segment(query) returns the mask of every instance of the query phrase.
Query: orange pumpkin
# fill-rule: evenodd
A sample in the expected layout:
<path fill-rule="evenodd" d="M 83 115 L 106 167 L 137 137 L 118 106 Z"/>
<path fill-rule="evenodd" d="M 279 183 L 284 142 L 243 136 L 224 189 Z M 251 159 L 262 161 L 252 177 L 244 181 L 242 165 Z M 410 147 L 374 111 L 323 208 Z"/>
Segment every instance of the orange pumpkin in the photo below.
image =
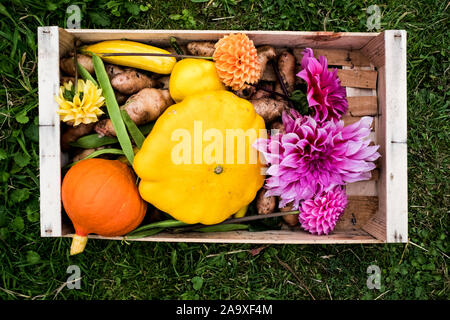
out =
<path fill-rule="evenodd" d="M 70 169 L 65 176 L 62 185 L 62 203 L 75 228 L 75 234 L 72 242 L 71 255 L 79 253 L 83 251 L 87 241 L 87 235 L 93 233 L 103 236 L 118 236 L 126 234 L 136 228 L 143 220 L 147 206 L 146 202 L 141 198 L 136 185 L 136 179 L 130 168 L 125 164 L 116 160 L 94 159 L 87 159 L 79 162 Z"/>

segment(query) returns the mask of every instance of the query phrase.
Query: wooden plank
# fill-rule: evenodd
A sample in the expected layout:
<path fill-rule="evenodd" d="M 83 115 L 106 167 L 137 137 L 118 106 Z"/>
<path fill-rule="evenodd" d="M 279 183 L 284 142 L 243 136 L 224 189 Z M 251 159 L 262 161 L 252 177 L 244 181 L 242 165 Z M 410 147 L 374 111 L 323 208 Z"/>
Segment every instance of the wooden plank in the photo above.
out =
<path fill-rule="evenodd" d="M 385 80 L 384 92 L 380 92 L 380 107 L 384 122 L 380 125 L 384 126 L 385 136 L 385 160 L 383 170 L 380 174 L 381 179 L 384 183 L 383 189 L 386 194 L 386 202 L 384 207 L 386 219 L 386 237 L 387 242 L 402 242 L 404 243 L 408 241 L 408 207 L 407 184 L 407 89 L 406 85 L 407 81 L 406 45 L 406 31 L 402 30 L 388 31 L 384 31 L 385 49 L 385 65 L 383 69 Z"/>
<path fill-rule="evenodd" d="M 288 46 L 293 47 L 330 48 L 341 49 L 360 49 L 380 33 L 334 32 L 316 32 L 294 31 L 257 31 L 235 30 L 128 30 L 88 29 L 68 29 L 66 30 L 84 42 L 96 42 L 105 40 L 124 39 L 147 42 L 157 45 L 168 45 L 169 36 L 177 37 L 179 44 L 185 44 L 192 41 L 215 41 L 227 34 L 240 32 L 248 35 L 254 42 L 256 46 L 269 44 L 268 45 L 279 47 Z"/>
<path fill-rule="evenodd" d="M 376 89 L 377 79 L 377 72 L 373 70 L 347 69 L 349 70 L 338 69 L 337 74 L 341 82 L 342 86 L 347 87 L 363 88 L 372 89 Z"/>
<path fill-rule="evenodd" d="M 378 197 L 374 196 L 348 196 L 348 204 L 346 209 L 344 213 L 340 218 L 338 223 L 336 224 L 335 231 L 343 231 L 358 230 L 363 226 L 376 214 L 378 207 Z"/>
<path fill-rule="evenodd" d="M 379 214 L 380 211 L 379 211 L 367 221 L 366 224 L 362 226 L 362 230 L 366 231 L 377 239 L 381 241 L 386 242 L 386 221 L 385 217 Z M 379 202 L 381 203 L 380 199 L 379 197 Z"/>
<path fill-rule="evenodd" d="M 335 66 L 348 66 L 352 67 L 357 66 L 362 67 L 366 66 L 370 66 L 370 61 L 358 50 L 332 49 L 322 49 L 318 48 L 313 50 L 314 51 L 314 55 L 317 59 L 321 56 L 327 57 L 328 65 Z M 294 48 L 293 53 L 297 60 L 297 63 L 300 63 L 303 57 L 304 48 Z"/>
<path fill-rule="evenodd" d="M 361 229 L 354 229 L 356 230 L 336 231 L 328 235 L 313 235 L 307 232 L 299 230 L 292 231 L 286 230 L 280 230 L 256 232 L 242 231 L 216 232 L 207 233 L 193 232 L 184 234 L 162 233 L 150 237 L 128 240 L 127 241 L 169 242 L 207 243 L 238 243 L 261 244 L 346 244 L 381 243 L 382 241 L 376 239 Z M 104 237 L 96 235 L 89 235 L 88 238 L 93 239 L 120 240 L 124 240 L 124 237 Z M 65 237 L 72 237 L 74 234 L 66 234 Z"/>
<path fill-rule="evenodd" d="M 67 55 L 71 51 L 73 51 L 74 45 L 75 37 L 64 29 L 63 28 L 59 28 L 59 51 L 60 57 L 63 57 Z"/>
<path fill-rule="evenodd" d="M 371 171 L 371 180 L 377 181 L 379 178 L 379 169 L 377 168 Z"/>
<path fill-rule="evenodd" d="M 61 163 L 60 138 L 60 124 L 59 117 L 56 112 L 58 106 L 54 98 L 59 89 L 59 40 L 58 27 L 38 27 L 38 79 L 39 101 L 39 139 L 40 175 L 40 218 L 41 236 L 45 237 L 61 235 L 61 201 L 60 197 L 61 179 L 60 167 Z"/>
<path fill-rule="evenodd" d="M 374 94 L 374 96 L 355 96 L 347 97 L 348 103 L 348 113 L 352 116 L 376 116 L 378 113 L 378 109 L 377 98 Z"/>
<path fill-rule="evenodd" d="M 212 242 L 235 243 L 239 242 L 239 238 L 243 243 L 352 243 L 360 241 L 365 241 L 374 242 L 373 237 L 367 237 L 366 233 L 360 230 L 363 225 L 376 213 L 378 205 L 378 198 L 375 196 L 348 196 L 348 204 L 345 212 L 339 221 L 334 232 L 327 236 L 314 236 L 302 230 L 300 226 L 294 228 L 290 228 L 288 232 L 285 230 L 280 231 L 252 232 L 247 232 L 239 231 L 235 232 L 213 233 L 208 234 L 192 232 L 179 234 L 163 233 L 157 235 L 153 237 L 142 239 L 136 239 L 139 241 L 165 241 L 188 242 Z M 96 235 L 90 235 L 90 238 L 103 239 L 112 239 L 116 240 L 123 239 L 123 237 L 104 237 Z M 69 225 L 65 225 L 64 230 L 66 235 L 73 234 L 73 228 Z"/>
<path fill-rule="evenodd" d="M 376 181 L 371 179 L 372 180 L 367 180 L 355 182 L 347 184 L 346 189 L 346 194 L 349 196 L 378 196 L 378 190 Z"/>
<path fill-rule="evenodd" d="M 382 33 L 375 37 L 364 46 L 361 50 L 362 54 L 368 58 L 377 68 L 381 67 L 385 65 L 385 33 Z"/>
<path fill-rule="evenodd" d="M 386 42 L 384 51 L 386 55 L 382 66 L 378 67 L 379 77 L 378 91 L 380 115 L 376 128 L 377 138 L 382 156 L 379 160 L 380 164 L 380 170 L 378 186 L 379 190 L 379 213 L 369 221 L 363 229 L 377 238 L 389 242 L 408 242 L 407 179 L 407 127 L 406 80 L 406 31 L 385 31 L 385 34 L 378 39 Z M 381 59 L 377 59 L 379 64 Z"/>
<path fill-rule="evenodd" d="M 340 118 L 344 121 L 344 125 L 346 126 L 357 122 L 363 117 L 358 117 L 352 116 L 348 114 L 346 114 Z M 375 127 L 375 123 L 373 120 L 372 123 L 371 127 L 372 131 L 373 131 Z"/>

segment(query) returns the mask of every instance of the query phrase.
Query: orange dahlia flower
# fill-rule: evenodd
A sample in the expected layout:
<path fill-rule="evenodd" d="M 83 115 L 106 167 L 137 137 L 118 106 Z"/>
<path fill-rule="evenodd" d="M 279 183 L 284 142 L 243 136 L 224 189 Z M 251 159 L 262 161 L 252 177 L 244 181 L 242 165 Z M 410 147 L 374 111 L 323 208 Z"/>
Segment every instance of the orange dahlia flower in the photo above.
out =
<path fill-rule="evenodd" d="M 221 80 L 225 85 L 229 86 L 234 90 L 239 90 L 248 87 L 248 84 L 256 83 L 260 77 L 261 70 L 257 54 L 257 51 L 252 40 L 251 40 L 244 34 L 239 33 L 237 34 L 231 34 L 220 39 L 215 45 L 215 51 L 213 55 L 218 75 Z"/>

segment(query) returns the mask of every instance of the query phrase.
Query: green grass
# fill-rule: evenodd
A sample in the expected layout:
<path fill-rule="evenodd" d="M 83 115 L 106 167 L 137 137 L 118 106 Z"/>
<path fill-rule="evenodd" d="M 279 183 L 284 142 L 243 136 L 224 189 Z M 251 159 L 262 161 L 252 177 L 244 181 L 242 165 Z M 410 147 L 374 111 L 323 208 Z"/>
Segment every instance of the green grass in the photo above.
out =
<path fill-rule="evenodd" d="M 200 3 L 188 1 L 143 1 L 137 5 L 122 1 L 48 1 L 13 0 L 0 7 L 0 177 L 1 183 L 0 202 L 0 299 L 271 299 L 312 299 L 307 290 L 318 299 L 449 299 L 448 257 L 449 184 L 449 55 L 448 6 L 445 1 L 414 1 L 410 0 L 378 1 L 382 14 L 381 29 L 406 29 L 408 34 L 408 146 L 409 244 L 369 245 L 270 245 L 254 256 L 249 251 L 258 245 L 139 243 L 91 240 L 82 256 L 68 256 L 70 239 L 40 239 L 39 222 L 38 120 L 36 27 L 46 25 L 65 26 L 66 7 L 77 2 L 83 11 L 82 28 L 104 28 L 297 30 L 366 31 L 367 8 L 372 1 L 323 1 L 319 4 L 304 0 L 296 1 L 217 0 Z M 67 267 L 74 263 L 81 268 L 81 290 L 70 290 L 62 286 L 67 279 Z M 382 270 L 381 290 L 369 290 L 366 286 L 367 266 L 377 264 Z"/>

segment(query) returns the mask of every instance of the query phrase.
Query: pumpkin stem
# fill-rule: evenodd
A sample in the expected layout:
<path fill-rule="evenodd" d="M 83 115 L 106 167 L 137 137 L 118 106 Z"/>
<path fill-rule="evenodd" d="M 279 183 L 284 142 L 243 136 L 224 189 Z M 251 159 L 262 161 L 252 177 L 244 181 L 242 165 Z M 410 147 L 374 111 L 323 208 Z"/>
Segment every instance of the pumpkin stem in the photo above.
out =
<path fill-rule="evenodd" d="M 83 236 L 76 234 L 73 237 L 73 238 L 70 251 L 70 255 L 75 255 L 80 253 L 84 251 L 88 238 L 87 236 Z"/>

